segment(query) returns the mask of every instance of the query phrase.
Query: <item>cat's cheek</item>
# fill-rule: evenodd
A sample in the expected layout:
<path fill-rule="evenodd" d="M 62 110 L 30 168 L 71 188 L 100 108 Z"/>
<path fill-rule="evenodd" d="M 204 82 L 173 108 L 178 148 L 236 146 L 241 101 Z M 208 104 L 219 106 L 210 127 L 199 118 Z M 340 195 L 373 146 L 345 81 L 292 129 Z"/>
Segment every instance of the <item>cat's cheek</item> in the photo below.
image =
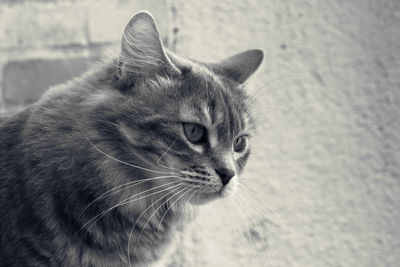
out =
<path fill-rule="evenodd" d="M 163 166 L 173 170 L 176 169 L 181 169 L 182 165 L 182 164 L 179 159 L 175 157 L 168 154 L 165 154 L 162 158 L 162 164 Z"/>
<path fill-rule="evenodd" d="M 239 178 L 238 175 L 235 175 L 229 182 L 221 191 L 220 196 L 224 198 L 233 196 L 238 189 L 239 182 Z"/>

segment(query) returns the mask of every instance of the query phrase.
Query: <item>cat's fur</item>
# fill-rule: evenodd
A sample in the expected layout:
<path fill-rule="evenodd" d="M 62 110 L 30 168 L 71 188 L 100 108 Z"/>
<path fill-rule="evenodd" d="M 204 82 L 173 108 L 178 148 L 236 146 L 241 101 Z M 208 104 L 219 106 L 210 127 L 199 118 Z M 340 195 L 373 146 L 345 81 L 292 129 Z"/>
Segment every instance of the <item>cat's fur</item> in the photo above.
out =
<path fill-rule="evenodd" d="M 229 194 L 233 191 L 250 152 L 249 148 L 239 153 L 233 151 L 233 145 L 239 135 L 249 135 L 254 127 L 242 83 L 258 68 L 262 60 L 262 51 L 251 50 L 216 63 L 203 63 L 179 57 L 163 48 L 153 18 L 146 12 L 140 12 L 129 21 L 124 33 L 119 57 L 102 63 L 81 77 L 49 90 L 40 101 L 19 114 L 0 120 L 0 266 L 130 266 L 145 266 L 159 258 L 177 226 L 185 215 L 190 203 L 201 203 Z M 205 142 L 195 144 L 186 139 L 182 123 L 195 123 L 206 127 Z M 233 179 L 223 186 L 222 179 L 228 169 Z M 124 203 L 129 197 L 132 201 Z"/>

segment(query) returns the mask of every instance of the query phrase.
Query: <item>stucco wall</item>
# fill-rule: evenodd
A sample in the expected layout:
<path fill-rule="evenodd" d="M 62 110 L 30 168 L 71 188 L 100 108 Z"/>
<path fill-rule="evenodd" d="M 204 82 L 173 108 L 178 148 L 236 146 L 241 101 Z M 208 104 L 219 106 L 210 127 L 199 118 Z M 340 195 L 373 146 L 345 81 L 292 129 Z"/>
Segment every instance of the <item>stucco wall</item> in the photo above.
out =
<path fill-rule="evenodd" d="M 249 48 L 262 48 L 265 52 L 265 62 L 249 84 L 249 91 L 257 100 L 255 105 L 259 128 L 253 144 L 253 154 L 242 179 L 243 183 L 239 195 L 229 201 L 221 201 L 200 208 L 200 213 L 193 224 L 179 237 L 176 251 L 164 263 L 170 266 L 393 266 L 399 266 L 400 255 L 400 3 L 395 0 L 314 1 L 212 0 L 195 1 L 173 0 L 131 1 L 9 0 L 0 3 L 0 87 L 1 95 L 0 108 L 10 113 L 38 97 L 45 87 L 63 79 L 64 75 L 56 81 L 42 76 L 34 93 L 22 92 L 12 84 L 31 85 L 30 80 L 44 69 L 75 75 L 82 70 L 75 66 L 96 56 L 105 44 L 118 42 L 123 27 L 130 15 L 142 9 L 149 9 L 157 18 L 164 40 L 170 48 L 180 54 L 203 60 L 217 60 Z M 53 69 L 55 62 L 61 69 Z"/>
<path fill-rule="evenodd" d="M 249 214 L 244 217 L 247 225 L 256 224 L 253 240 L 238 237 L 237 233 L 248 234 L 240 219 L 230 219 L 220 212 L 221 206 L 206 209 L 192 233 L 199 245 L 194 249 L 189 237 L 185 254 L 186 266 L 400 266 L 400 23 L 400 1 L 271 1 L 253 0 L 195 1 L 173 0 L 176 13 L 173 22 L 177 29 L 176 52 L 202 59 L 215 60 L 249 48 L 262 48 L 265 52 L 265 63 L 252 80 L 250 91 L 257 96 L 257 114 L 259 118 L 259 130 L 253 146 L 254 152 L 243 180 L 250 179 L 258 182 L 246 182 L 245 187 L 251 187 L 263 201 L 256 198 L 252 192 L 241 191 L 251 201 L 245 205 Z M 267 251 L 263 250 L 262 237 L 268 246 Z M 231 209 L 242 216 L 243 209 Z"/>

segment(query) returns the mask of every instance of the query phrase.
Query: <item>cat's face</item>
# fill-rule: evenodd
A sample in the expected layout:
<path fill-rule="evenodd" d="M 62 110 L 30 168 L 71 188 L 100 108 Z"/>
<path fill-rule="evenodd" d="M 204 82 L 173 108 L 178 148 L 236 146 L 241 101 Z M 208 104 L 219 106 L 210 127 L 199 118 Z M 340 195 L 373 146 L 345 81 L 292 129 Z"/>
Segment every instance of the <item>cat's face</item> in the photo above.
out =
<path fill-rule="evenodd" d="M 150 162 L 166 167 L 164 171 L 168 170 L 177 175 L 179 180 L 187 188 L 191 188 L 191 192 L 196 192 L 193 200 L 211 199 L 217 196 L 226 196 L 232 194 L 236 189 L 239 179 L 239 175 L 242 171 L 250 152 L 250 139 L 254 125 L 247 103 L 247 99 L 242 89 L 236 84 L 220 78 L 202 66 L 193 64 L 190 70 L 186 70 L 185 74 L 175 80 L 166 80 L 162 78 L 145 82 L 143 87 L 152 86 L 151 93 L 147 90 L 145 94 L 150 97 L 143 101 L 143 105 L 157 107 L 141 122 L 145 129 L 156 127 L 153 131 L 144 131 L 139 134 L 145 137 L 149 152 L 148 157 Z M 159 122 L 153 126 L 149 125 L 154 123 L 153 118 Z M 129 129 L 125 129 L 126 134 L 131 131 Z"/>
<path fill-rule="evenodd" d="M 126 93 L 119 110 L 124 113 L 124 119 L 117 122 L 119 132 L 129 144 L 129 153 L 139 159 L 141 166 L 170 175 L 169 179 L 154 179 L 153 184 L 158 186 L 174 184 L 193 198 L 192 202 L 201 203 L 218 197 L 230 195 L 236 190 L 240 176 L 250 153 L 250 139 L 255 125 L 250 113 L 247 97 L 242 85 L 247 78 L 257 69 L 262 59 L 262 52 L 258 50 L 251 50 L 232 57 L 218 63 L 209 64 L 196 62 L 180 58 L 170 53 L 166 53 L 158 37 L 158 33 L 153 20 L 147 13 L 140 13 L 133 17 L 125 30 L 118 72 L 118 86 Z"/>
<path fill-rule="evenodd" d="M 154 169 L 172 174 L 174 180 L 188 190 L 188 195 L 193 195 L 192 201 L 202 202 L 221 196 L 231 195 L 236 189 L 239 181 L 239 177 L 250 153 L 250 139 L 255 126 L 251 116 L 246 95 L 240 86 L 224 78 L 220 78 L 205 67 L 199 64 L 192 63 L 191 68 L 181 75 L 168 79 L 158 76 L 150 78 L 135 86 L 136 93 L 126 99 L 124 114 L 132 113 L 131 119 L 126 115 L 124 120 L 119 122 L 119 130 L 132 147 L 136 155 L 140 154 L 146 158 L 139 163 L 150 169 Z M 156 185 L 171 183 L 172 178 L 153 181 Z"/>
<path fill-rule="evenodd" d="M 233 84 L 225 83 L 215 76 L 201 70 L 196 74 L 196 68 L 192 68 L 191 73 L 187 73 L 186 79 L 182 82 L 180 90 L 188 92 L 182 97 L 172 114 L 178 121 L 174 128 L 176 135 L 176 140 L 165 156 L 165 161 L 168 166 L 176 170 L 186 187 L 191 188 L 195 195 L 194 200 L 201 201 L 214 198 L 218 196 L 229 196 L 236 190 L 239 180 L 239 175 L 242 171 L 250 152 L 250 139 L 254 125 L 246 102 L 246 97 L 241 90 L 235 89 Z"/>

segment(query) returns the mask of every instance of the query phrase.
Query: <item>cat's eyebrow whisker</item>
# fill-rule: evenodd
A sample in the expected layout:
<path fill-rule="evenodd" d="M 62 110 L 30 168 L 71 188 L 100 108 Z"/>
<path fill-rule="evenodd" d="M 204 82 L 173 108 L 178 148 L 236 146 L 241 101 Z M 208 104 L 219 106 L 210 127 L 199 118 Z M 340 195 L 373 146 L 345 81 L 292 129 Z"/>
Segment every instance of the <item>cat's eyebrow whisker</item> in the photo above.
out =
<path fill-rule="evenodd" d="M 87 205 L 82 211 L 78 217 L 78 219 L 80 218 L 87 209 L 97 201 L 105 197 L 118 193 L 133 187 L 149 181 L 162 179 L 173 178 L 178 178 L 182 179 L 182 178 L 178 176 L 174 176 L 170 175 L 172 176 L 161 176 L 144 179 L 140 179 L 142 180 L 128 182 L 124 184 L 115 187 L 103 193 Z"/>
<path fill-rule="evenodd" d="M 129 197 L 124 200 L 123 200 L 111 207 L 97 215 L 84 224 L 79 230 L 80 231 L 90 224 L 93 225 L 89 227 L 89 228 L 93 226 L 96 222 L 109 212 L 114 209 L 118 207 L 126 204 L 131 203 L 144 198 L 169 190 L 174 187 L 182 185 L 183 184 L 179 181 L 173 181 L 169 183 L 168 183 L 148 189 L 144 191 Z M 158 191 L 136 198 L 140 195 L 158 188 L 165 186 L 170 185 L 174 183 L 179 183 L 178 185 L 174 185 Z"/>
<path fill-rule="evenodd" d="M 268 86 L 278 81 L 282 80 L 286 78 L 298 77 L 300 75 L 293 74 L 289 74 L 287 75 L 283 75 L 276 77 L 273 79 L 262 85 L 264 86 L 260 87 L 251 94 L 249 96 L 250 101 L 249 104 L 253 104 L 255 100 L 262 96 L 263 94 L 273 92 L 282 90 L 286 88 L 286 86 L 282 86 L 278 88 L 273 89 L 275 88 L 270 89 Z M 268 88 L 270 90 L 265 90 Z"/>
<path fill-rule="evenodd" d="M 184 185 L 183 184 L 179 184 L 176 189 L 171 192 L 168 193 L 162 196 L 156 201 L 153 203 L 143 211 L 135 221 L 134 225 L 132 227 L 128 238 L 127 251 L 127 257 L 129 262 L 129 266 L 131 266 L 130 257 L 130 242 L 133 231 L 135 228 L 137 224 L 143 215 L 152 207 L 159 201 L 168 195 L 172 193 L 178 189 L 182 186 Z"/>
<path fill-rule="evenodd" d="M 156 173 L 163 174 L 172 175 L 175 173 L 169 173 L 167 172 L 154 170 L 143 167 L 137 165 L 131 164 L 127 162 L 120 160 L 108 154 L 100 149 L 89 139 L 87 135 L 85 135 L 85 137 L 87 140 L 95 150 L 107 157 L 115 161 L 125 165 L 143 170 Z"/>

